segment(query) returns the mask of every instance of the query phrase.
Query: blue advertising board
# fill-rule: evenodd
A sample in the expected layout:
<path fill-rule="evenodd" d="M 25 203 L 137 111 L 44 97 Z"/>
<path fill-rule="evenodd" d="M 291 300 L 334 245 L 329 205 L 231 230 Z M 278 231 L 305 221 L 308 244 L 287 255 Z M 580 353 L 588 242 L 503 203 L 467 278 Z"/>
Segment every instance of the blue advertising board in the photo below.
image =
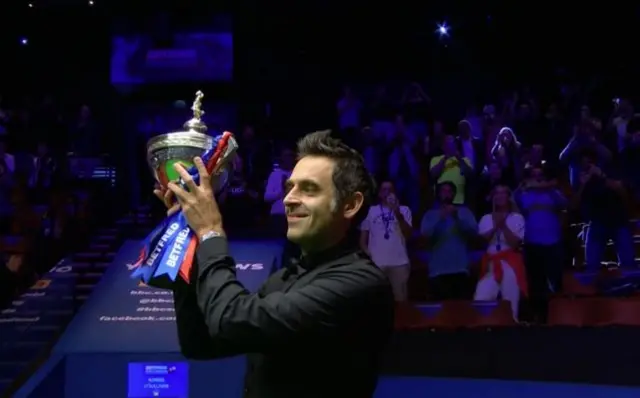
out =
<path fill-rule="evenodd" d="M 117 255 L 114 262 L 78 314 L 73 320 L 53 351 L 61 354 L 98 352 L 107 353 L 138 353 L 179 352 L 172 292 L 141 285 L 130 277 L 130 270 L 125 266 L 137 260 L 140 246 L 138 242 L 130 241 L 125 243 Z M 256 291 L 272 271 L 281 248 L 278 242 L 252 241 L 230 242 L 230 250 L 235 259 L 238 278 L 248 290 Z"/>

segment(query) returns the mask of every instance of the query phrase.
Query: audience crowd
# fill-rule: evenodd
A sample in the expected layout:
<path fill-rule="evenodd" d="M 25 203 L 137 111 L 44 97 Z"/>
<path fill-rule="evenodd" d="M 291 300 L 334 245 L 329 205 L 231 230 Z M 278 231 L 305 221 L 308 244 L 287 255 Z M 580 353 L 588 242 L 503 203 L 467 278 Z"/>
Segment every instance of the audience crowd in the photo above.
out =
<path fill-rule="evenodd" d="M 378 200 L 361 226 L 361 246 L 390 277 L 398 303 L 414 298 L 422 300 L 507 300 L 511 305 L 513 317 L 516 321 L 545 322 L 549 295 L 561 292 L 564 269 L 570 265 L 598 271 L 603 263 L 608 242 L 613 240 L 620 268 L 635 267 L 634 239 L 631 222 L 639 192 L 640 116 L 635 115 L 629 99 L 614 99 L 602 119 L 595 116 L 588 105 L 589 99 L 575 90 L 560 90 L 557 97 L 545 102 L 528 89 L 514 91 L 498 103 L 479 106 L 472 104 L 460 113 L 460 121 L 441 120 L 435 111 L 436 103 L 418 83 L 411 83 L 395 99 L 383 84 L 370 99 L 362 98 L 348 86 L 335 104 L 337 134 L 360 150 L 369 169 L 379 183 Z M 294 164 L 294 152 L 285 145 L 274 162 L 259 149 L 264 147 L 252 126 L 247 126 L 240 132 L 241 150 L 234 182 L 221 200 L 226 211 L 234 213 L 231 222 L 249 226 L 261 219 L 275 226 L 275 232 L 284 230 L 284 184 Z M 408 290 L 410 276 L 421 278 L 415 270 L 426 265 L 428 282 L 417 292 Z M 577 234 L 570 232 L 569 224 L 583 224 L 584 256 L 575 244 Z M 584 264 L 574 261 L 583 258 Z"/>
<path fill-rule="evenodd" d="M 336 134 L 361 151 L 367 166 L 379 184 L 378 200 L 360 227 L 360 246 L 389 277 L 399 304 L 408 300 L 507 300 L 510 304 L 514 320 L 544 323 L 549 295 L 562 290 L 563 272 L 569 265 L 596 271 L 602 266 L 609 240 L 613 240 L 620 268 L 636 267 L 632 220 L 640 194 L 640 120 L 628 99 L 613 99 L 610 110 L 597 117 L 578 90 L 559 90 L 558 96 L 545 102 L 528 89 L 517 90 L 495 103 L 471 104 L 460 112 L 459 121 L 438 118 L 437 103 L 418 83 L 412 83 L 396 96 L 382 84 L 369 99 L 346 87 L 335 105 Z M 96 135 L 100 126 L 92 120 L 90 108 L 84 105 L 72 118 L 65 118 L 49 97 L 36 107 L 10 109 L 0 102 L 0 229 L 4 267 L 0 267 L 0 291 L 5 302 L 18 290 L 30 284 L 68 248 L 79 243 L 80 233 L 91 225 L 86 198 L 70 184 L 69 153 L 97 154 Z M 219 199 L 230 230 L 244 231 L 263 225 L 274 234 L 284 234 L 286 223 L 282 201 L 285 194 L 284 184 L 295 163 L 295 151 L 283 141 L 277 141 L 275 152 L 258 126 L 247 125 L 237 130 L 240 148 L 232 181 Z M 583 224 L 584 254 L 575 239 L 568 226 L 573 223 Z M 284 259 L 296 256 L 296 248 L 286 245 Z M 409 283 L 421 278 L 426 283 Z"/>
<path fill-rule="evenodd" d="M 16 294 L 32 285 L 40 276 L 46 272 L 66 253 L 84 243 L 85 232 L 91 225 L 90 197 L 87 190 L 73 178 L 70 172 L 71 159 L 78 156 L 90 156 L 97 152 L 95 135 L 97 127 L 94 123 L 89 106 L 82 106 L 74 116 L 64 118 L 62 111 L 51 97 L 46 97 L 38 106 L 24 100 L 20 105 L 9 105 L 0 100 L 0 308 L 8 303 Z"/>

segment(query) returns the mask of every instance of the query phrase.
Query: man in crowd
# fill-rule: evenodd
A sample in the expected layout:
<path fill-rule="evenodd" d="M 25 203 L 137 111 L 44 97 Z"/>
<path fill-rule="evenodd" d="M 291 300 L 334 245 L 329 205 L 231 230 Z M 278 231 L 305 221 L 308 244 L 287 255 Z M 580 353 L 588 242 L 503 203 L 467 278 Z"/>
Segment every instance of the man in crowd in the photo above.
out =
<path fill-rule="evenodd" d="M 581 210 L 583 220 L 588 223 L 585 238 L 585 256 L 586 264 L 589 269 L 596 270 L 600 268 L 608 240 L 613 239 L 620 265 L 629 268 L 634 266 L 635 259 L 632 233 L 629 224 L 630 214 L 627 188 L 622 180 L 606 173 L 596 165 L 597 154 L 588 150 L 582 153 L 581 166 L 580 185 L 578 191 L 574 196 L 574 205 Z"/>
<path fill-rule="evenodd" d="M 445 135 L 443 142 L 443 155 L 436 156 L 431 159 L 430 166 L 430 174 L 435 179 L 438 184 L 447 181 L 453 183 L 456 188 L 456 195 L 452 203 L 458 205 L 465 203 L 465 190 L 467 178 L 471 178 L 473 174 L 473 166 L 468 158 L 464 158 L 456 146 L 456 141 L 454 136 L 450 135 Z"/>
<path fill-rule="evenodd" d="M 173 287 L 179 340 L 183 354 L 189 358 L 202 359 L 248 353 L 248 369 L 245 378 L 245 397 L 275 398 L 334 397 L 339 398 L 372 397 L 377 384 L 379 356 L 392 332 L 394 317 L 394 301 L 388 278 L 358 248 L 357 227 L 368 213 L 374 186 L 360 154 L 324 131 L 307 135 L 298 144 L 299 159 L 285 185 L 284 206 L 288 222 L 287 238 L 299 246 L 303 255 L 298 264 L 277 272 L 268 279 L 258 293 L 250 294 L 236 278 L 235 263 L 229 254 L 222 218 L 213 194 L 206 169 L 201 159 L 194 159 L 203 183 L 199 187 L 183 167 L 176 166 L 189 191 L 171 183 L 164 203 L 171 203 L 171 193 L 178 199 L 180 208 L 200 242 L 189 284 L 177 281 Z"/>
<path fill-rule="evenodd" d="M 471 281 L 469 275 L 469 268 L 470 262 L 467 245 L 470 238 L 476 235 L 477 229 L 477 222 L 472 212 L 465 205 L 454 205 L 453 201 L 456 191 L 455 185 L 450 182 L 442 182 L 437 188 L 438 203 L 424 215 L 421 225 L 421 233 L 428 238 L 431 248 L 431 255 L 429 261 L 429 267 L 430 291 L 433 299 L 438 301 L 445 300 L 458 300 L 467 299 L 470 294 Z"/>
<path fill-rule="evenodd" d="M 524 257 L 531 302 L 532 317 L 537 321 L 546 322 L 548 307 L 548 296 L 550 292 L 559 292 L 564 264 L 562 234 L 561 211 L 567 207 L 567 200 L 545 176 L 543 168 L 539 165 L 527 169 L 528 176 L 514 196 L 516 201 L 525 218 L 526 229 L 524 237 Z"/>
<path fill-rule="evenodd" d="M 281 151 L 279 164 L 276 165 L 268 178 L 263 200 L 270 206 L 270 227 L 273 232 L 277 234 L 282 234 L 286 229 L 287 223 L 283 201 L 286 194 L 286 182 L 290 176 L 295 163 L 295 154 L 293 150 L 285 147 Z M 282 256 L 282 265 L 284 266 L 294 257 L 298 256 L 298 251 L 296 247 L 287 241 L 284 246 Z"/>
<path fill-rule="evenodd" d="M 412 232 L 412 212 L 407 206 L 401 206 L 395 194 L 393 184 L 389 181 L 384 181 L 380 186 L 378 196 L 379 204 L 371 207 L 366 218 L 361 225 L 360 247 L 370 255 L 374 263 L 386 273 L 391 283 L 396 301 L 403 302 L 408 299 L 407 285 L 410 274 L 410 266 L 406 243 Z"/>

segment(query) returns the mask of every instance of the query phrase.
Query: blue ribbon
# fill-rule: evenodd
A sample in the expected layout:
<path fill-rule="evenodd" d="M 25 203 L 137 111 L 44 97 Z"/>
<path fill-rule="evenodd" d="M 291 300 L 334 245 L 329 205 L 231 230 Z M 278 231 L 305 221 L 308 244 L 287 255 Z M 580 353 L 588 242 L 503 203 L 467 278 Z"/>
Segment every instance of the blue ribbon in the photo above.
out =
<path fill-rule="evenodd" d="M 150 280 L 156 277 L 167 276 L 171 281 L 175 281 L 178 276 L 181 266 L 187 254 L 187 248 L 193 234 L 184 216 L 181 211 L 168 217 L 160 224 L 143 240 L 141 252 L 135 268 L 131 275 L 132 278 L 137 279 L 149 284 Z M 205 165 L 216 151 L 220 137 L 214 137 L 213 149 L 209 150 L 201 157 Z M 197 168 L 193 166 L 187 170 L 195 182 L 199 185 L 200 178 Z M 181 179 L 178 184 L 186 189 L 185 182 Z"/>

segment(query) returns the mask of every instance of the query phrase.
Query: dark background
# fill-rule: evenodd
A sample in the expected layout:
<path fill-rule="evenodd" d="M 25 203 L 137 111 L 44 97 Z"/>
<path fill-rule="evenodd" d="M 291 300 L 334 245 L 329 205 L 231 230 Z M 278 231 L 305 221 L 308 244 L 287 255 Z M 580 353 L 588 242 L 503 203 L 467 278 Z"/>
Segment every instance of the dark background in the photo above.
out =
<path fill-rule="evenodd" d="M 111 114 L 124 97 L 109 85 L 109 62 L 111 33 L 116 26 L 153 32 L 156 21 L 164 21 L 177 28 L 206 26 L 216 16 L 229 14 L 235 43 L 234 83 L 207 85 L 201 89 L 215 92 L 216 100 L 239 102 L 241 118 L 246 121 L 263 121 L 265 104 L 270 102 L 274 114 L 270 122 L 285 129 L 304 129 L 326 126 L 343 83 L 363 84 L 385 80 L 401 82 L 419 80 L 445 109 L 456 99 L 490 101 L 503 91 L 527 84 L 542 92 L 559 81 L 578 82 L 592 86 L 606 98 L 610 95 L 626 95 L 637 87 L 633 72 L 636 68 L 634 30 L 638 20 L 638 6 L 582 6 L 560 7 L 559 3 L 522 5 L 495 1 L 479 4 L 463 2 L 407 2 L 379 3 L 323 1 L 282 1 L 276 3 L 252 0 L 241 3 L 189 1 L 178 2 L 124 1 L 95 1 L 94 7 L 81 0 L 35 0 L 31 9 L 28 1 L 14 0 L 2 5 L 0 16 L 0 49 L 3 67 L 0 77 L 0 92 L 11 95 L 14 101 L 22 93 L 62 92 L 71 101 L 85 100 L 92 103 L 96 113 Z M 143 101 L 150 98 L 172 100 L 188 97 L 196 87 L 178 85 L 152 87 L 124 96 L 126 100 Z M 435 33 L 437 23 L 443 20 L 451 26 L 451 37 L 442 41 Z M 29 38 L 29 46 L 20 45 L 21 37 Z"/>

